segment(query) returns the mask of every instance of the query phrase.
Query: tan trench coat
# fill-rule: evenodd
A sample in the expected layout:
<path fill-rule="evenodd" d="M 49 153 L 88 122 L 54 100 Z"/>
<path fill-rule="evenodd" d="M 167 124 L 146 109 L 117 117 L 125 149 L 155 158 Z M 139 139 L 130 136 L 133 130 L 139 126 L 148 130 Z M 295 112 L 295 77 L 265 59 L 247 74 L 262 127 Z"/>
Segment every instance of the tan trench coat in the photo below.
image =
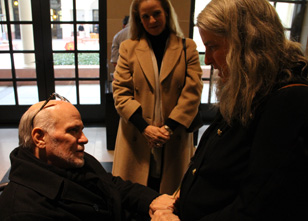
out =
<path fill-rule="evenodd" d="M 146 185 L 149 173 L 150 157 L 151 151 L 144 136 L 139 131 L 129 120 L 133 113 L 141 106 L 143 117 L 149 124 L 152 124 L 154 111 L 155 91 L 154 70 L 149 46 L 146 39 L 142 38 L 139 40 L 127 40 L 122 43 L 120 49 L 120 55 L 114 75 L 113 88 L 113 94 L 115 102 L 115 106 L 120 116 L 119 127 L 116 142 L 113 167 L 113 175 L 122 177 L 123 179 L 128 180 Z M 169 142 L 164 145 L 163 164 L 161 187 L 160 192 L 171 194 L 177 189 L 187 168 L 194 151 L 193 138 L 193 134 L 186 132 L 186 128 L 189 127 L 197 112 L 197 108 L 200 101 L 202 89 L 201 75 L 202 71 L 200 67 L 199 58 L 195 43 L 190 39 L 186 39 L 187 51 L 187 76 L 185 80 L 185 58 L 183 50 L 182 39 L 171 34 L 163 59 L 160 72 L 160 88 L 162 96 L 162 110 L 164 119 L 170 118 L 182 124 L 174 132 Z"/>

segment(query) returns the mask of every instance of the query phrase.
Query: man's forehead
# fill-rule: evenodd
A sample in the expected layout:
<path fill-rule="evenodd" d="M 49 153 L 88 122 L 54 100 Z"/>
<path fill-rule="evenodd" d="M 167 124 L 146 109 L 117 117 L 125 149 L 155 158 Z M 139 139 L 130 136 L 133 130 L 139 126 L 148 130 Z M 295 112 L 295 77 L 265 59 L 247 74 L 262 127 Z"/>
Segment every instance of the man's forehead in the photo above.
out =
<path fill-rule="evenodd" d="M 43 108 L 40 112 L 45 111 L 49 111 L 50 113 L 51 114 L 57 116 L 63 116 L 65 115 L 67 117 L 71 115 L 74 115 L 77 116 L 81 114 L 79 112 L 71 103 L 59 100 L 50 100 Z M 44 105 L 45 101 L 41 101 L 33 105 L 28 109 L 31 111 L 38 112 L 43 105 Z"/>

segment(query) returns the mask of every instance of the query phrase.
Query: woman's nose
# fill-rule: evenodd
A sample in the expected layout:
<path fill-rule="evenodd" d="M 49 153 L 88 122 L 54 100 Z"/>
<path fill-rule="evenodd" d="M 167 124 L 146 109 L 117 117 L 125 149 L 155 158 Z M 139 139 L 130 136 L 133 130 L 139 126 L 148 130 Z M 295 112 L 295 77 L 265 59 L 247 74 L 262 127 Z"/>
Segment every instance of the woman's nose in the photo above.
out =
<path fill-rule="evenodd" d="M 156 18 L 155 20 L 154 16 L 150 16 L 150 23 L 152 23 L 156 22 Z"/>
<path fill-rule="evenodd" d="M 204 62 L 207 66 L 208 65 L 212 64 L 212 57 L 209 52 L 205 51 L 205 55 Z"/>

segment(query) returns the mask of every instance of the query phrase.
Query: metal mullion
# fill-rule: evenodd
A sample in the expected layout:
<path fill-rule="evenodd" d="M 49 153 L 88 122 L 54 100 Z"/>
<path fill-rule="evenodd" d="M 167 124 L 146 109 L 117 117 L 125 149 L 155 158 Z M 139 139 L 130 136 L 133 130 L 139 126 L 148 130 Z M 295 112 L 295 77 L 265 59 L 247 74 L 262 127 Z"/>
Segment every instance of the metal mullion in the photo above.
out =
<path fill-rule="evenodd" d="M 76 96 L 77 105 L 80 105 L 79 92 L 79 75 L 78 58 L 77 45 L 78 41 L 77 36 L 77 17 L 76 4 L 76 0 L 73 0 L 73 17 L 74 35 L 74 52 L 75 70 L 75 74 L 76 92 Z"/>
<path fill-rule="evenodd" d="M 34 30 L 37 30 L 34 34 L 36 47 L 37 65 L 38 63 L 37 72 L 37 77 L 39 96 L 39 100 L 43 100 L 47 98 L 53 92 L 55 87 L 54 83 L 53 68 L 52 48 L 51 41 L 52 43 L 51 36 L 50 7 L 50 1 L 40 0 L 32 0 L 32 7 L 33 15 L 37 15 L 33 18 L 34 26 Z"/>
<path fill-rule="evenodd" d="M 68 78 L 62 77 L 64 78 L 56 78 L 53 80 L 58 81 L 76 81 L 77 80 L 76 76 L 75 78 Z"/>
<path fill-rule="evenodd" d="M 189 38 L 193 38 L 193 30 L 195 25 L 194 22 L 194 18 L 193 14 L 194 16 L 195 4 L 195 0 L 191 0 L 191 5 L 190 16 L 191 14 L 190 18 L 190 22 L 189 20 L 190 24 L 189 33 Z"/>
<path fill-rule="evenodd" d="M 15 65 L 13 54 L 12 34 L 11 29 L 10 14 L 8 0 L 5 0 L 4 3 L 5 3 L 6 13 L 6 21 L 8 34 L 9 46 L 9 51 L 11 62 L 12 74 L 12 78 L 11 80 L 13 84 L 13 88 L 15 101 L 16 105 L 19 105 L 18 95 L 16 77 Z"/>
<path fill-rule="evenodd" d="M 97 78 L 78 78 L 82 81 L 95 81 L 100 80 L 100 77 L 95 77 Z"/>

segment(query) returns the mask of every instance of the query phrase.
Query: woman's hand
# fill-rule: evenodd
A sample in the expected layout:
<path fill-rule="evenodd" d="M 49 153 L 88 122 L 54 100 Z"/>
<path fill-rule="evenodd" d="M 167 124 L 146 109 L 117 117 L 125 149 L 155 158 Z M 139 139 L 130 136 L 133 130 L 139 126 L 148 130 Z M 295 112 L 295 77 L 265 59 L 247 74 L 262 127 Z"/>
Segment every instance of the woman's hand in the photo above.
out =
<path fill-rule="evenodd" d="M 170 210 L 156 210 L 158 211 L 154 212 L 153 216 L 151 216 L 151 221 L 180 221 L 179 217 L 177 215 L 173 214 L 174 213 Z"/>
<path fill-rule="evenodd" d="M 159 221 L 159 220 L 163 221 L 164 220 L 179 220 L 177 216 L 173 214 L 174 208 L 175 198 L 171 195 L 164 194 L 154 199 L 150 205 L 150 207 L 149 214 L 153 221 L 154 220 Z"/>
<path fill-rule="evenodd" d="M 176 199 L 171 195 L 164 194 L 159 196 L 152 201 L 150 205 L 150 216 L 153 215 L 156 210 L 170 210 L 172 213 L 174 210 L 174 204 Z"/>
<path fill-rule="evenodd" d="M 143 133 L 147 140 L 151 148 L 155 147 L 157 148 L 161 147 L 170 139 L 170 135 L 168 131 L 162 126 L 163 127 L 158 127 L 150 125 L 146 127 Z"/>

